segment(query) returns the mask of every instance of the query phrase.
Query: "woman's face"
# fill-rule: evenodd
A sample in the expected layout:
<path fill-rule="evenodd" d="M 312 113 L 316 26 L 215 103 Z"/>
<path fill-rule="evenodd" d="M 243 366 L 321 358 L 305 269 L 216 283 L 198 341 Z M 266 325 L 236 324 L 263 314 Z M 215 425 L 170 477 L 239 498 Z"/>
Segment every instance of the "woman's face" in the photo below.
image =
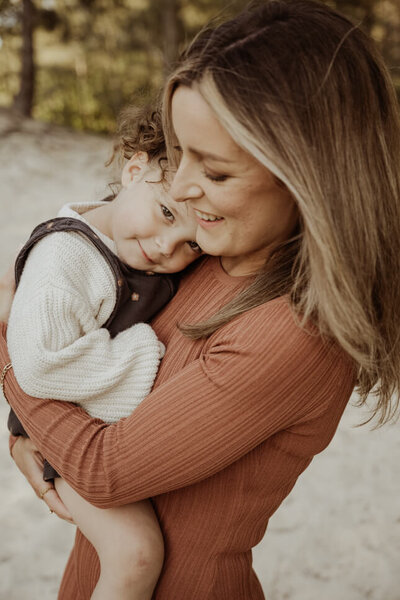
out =
<path fill-rule="evenodd" d="M 297 208 L 288 191 L 277 183 L 272 173 L 240 147 L 236 143 L 222 126 L 198 91 L 180 85 L 172 97 L 172 118 L 174 128 L 182 154 L 181 161 L 169 192 L 176 201 L 188 201 L 194 210 L 198 226 L 195 239 L 205 253 L 222 257 L 222 265 L 229 274 L 237 276 L 253 273 L 261 268 L 276 244 L 289 238 L 297 222 Z"/>

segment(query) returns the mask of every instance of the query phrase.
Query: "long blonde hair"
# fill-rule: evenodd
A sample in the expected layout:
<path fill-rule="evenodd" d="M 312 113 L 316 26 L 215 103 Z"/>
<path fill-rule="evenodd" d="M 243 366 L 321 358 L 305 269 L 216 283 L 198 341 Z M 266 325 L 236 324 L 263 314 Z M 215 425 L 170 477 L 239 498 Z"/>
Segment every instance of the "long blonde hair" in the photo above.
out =
<path fill-rule="evenodd" d="M 239 314 L 280 295 L 288 294 L 295 312 L 303 323 L 313 321 L 323 335 L 334 338 L 353 359 L 358 370 L 358 390 L 362 403 L 372 390 L 377 398 L 375 411 L 381 424 L 394 416 L 399 403 L 400 375 L 400 127 L 397 101 L 389 75 L 372 41 L 348 20 L 325 5 L 308 0 L 268 0 L 252 6 L 237 17 L 213 29 L 206 29 L 196 38 L 167 82 L 164 98 L 164 129 L 171 163 L 178 161 L 171 118 L 171 100 L 178 85 L 196 87 L 235 141 L 264 165 L 290 190 L 298 205 L 300 216 L 297 234 L 276 250 L 253 284 L 206 322 L 186 327 L 185 332 L 194 338 L 207 336 Z"/>

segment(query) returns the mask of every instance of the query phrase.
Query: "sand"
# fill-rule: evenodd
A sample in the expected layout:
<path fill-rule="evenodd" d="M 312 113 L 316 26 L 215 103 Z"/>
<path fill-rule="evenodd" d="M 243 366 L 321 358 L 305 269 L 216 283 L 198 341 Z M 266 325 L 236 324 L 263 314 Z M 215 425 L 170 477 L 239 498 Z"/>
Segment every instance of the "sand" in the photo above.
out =
<path fill-rule="evenodd" d="M 349 405 L 333 441 L 300 478 L 291 494 L 271 519 L 267 534 L 254 552 L 254 563 L 268 600 L 400 600 L 400 444 L 399 425 L 389 425 L 372 432 L 369 426 L 353 428 L 366 415 L 362 410 Z M 12 260 L 17 248 L 26 238 L 35 224 L 54 215 L 63 203 L 71 201 L 88 201 L 100 198 L 107 193 L 107 183 L 113 180 L 113 174 L 103 166 L 111 151 L 111 141 L 103 137 L 78 133 L 29 121 L 15 120 L 7 111 L 0 111 L 0 198 L 1 234 L 0 273 L 4 272 Z M 39 501 L 9 457 L 6 424 L 8 407 L 1 397 L 0 407 L 0 600 L 54 600 L 74 535 L 74 527 L 51 515 L 43 502 Z"/>

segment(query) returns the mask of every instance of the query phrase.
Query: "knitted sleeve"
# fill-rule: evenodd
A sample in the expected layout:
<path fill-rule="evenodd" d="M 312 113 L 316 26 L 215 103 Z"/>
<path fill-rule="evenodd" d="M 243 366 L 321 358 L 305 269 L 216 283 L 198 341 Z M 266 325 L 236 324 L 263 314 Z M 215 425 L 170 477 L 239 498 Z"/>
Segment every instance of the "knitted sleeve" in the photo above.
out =
<path fill-rule="evenodd" d="M 111 313 L 115 300 L 115 287 L 111 269 L 92 244 L 77 233 L 58 232 L 45 237 L 32 249 L 25 266 L 15 297 L 10 316 L 7 338 L 11 359 L 18 382 L 26 393 L 42 398 L 51 398 L 79 403 L 92 416 L 110 422 L 128 416 L 150 391 L 157 373 L 160 357 L 160 345 L 156 335 L 149 325 L 140 323 L 111 338 L 107 329 L 101 327 Z"/>
<path fill-rule="evenodd" d="M 318 419 L 337 403 L 349 397 L 354 384 L 354 373 L 352 364 L 335 345 L 322 342 L 319 336 L 311 335 L 298 327 L 285 303 L 274 301 L 247 313 L 212 336 L 204 346 L 200 356 L 152 392 L 129 418 L 109 426 L 90 420 L 87 415 L 70 405 L 26 398 L 17 387 L 11 371 L 6 383 L 6 395 L 39 450 L 74 488 L 91 503 L 103 507 L 127 503 L 190 485 L 209 477 L 236 461 L 276 433 L 311 419 Z M 8 359 L 4 341 L 0 346 L 1 365 Z"/>

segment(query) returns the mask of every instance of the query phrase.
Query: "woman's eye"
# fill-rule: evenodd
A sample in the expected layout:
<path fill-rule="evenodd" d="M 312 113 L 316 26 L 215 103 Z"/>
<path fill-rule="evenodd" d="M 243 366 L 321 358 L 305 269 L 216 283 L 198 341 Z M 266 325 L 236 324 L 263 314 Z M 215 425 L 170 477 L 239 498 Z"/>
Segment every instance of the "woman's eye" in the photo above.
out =
<path fill-rule="evenodd" d="M 228 177 L 227 175 L 221 174 L 213 174 L 209 172 L 205 171 L 203 171 L 204 176 L 210 180 L 214 182 L 221 182 L 225 181 Z"/>
<path fill-rule="evenodd" d="M 173 221 L 174 220 L 174 216 L 172 212 L 164 205 L 161 205 L 161 210 L 164 217 L 171 221 Z"/>
<path fill-rule="evenodd" d="M 194 241 L 188 241 L 187 243 L 189 246 L 195 253 L 200 254 L 203 252 L 200 246 Z"/>

